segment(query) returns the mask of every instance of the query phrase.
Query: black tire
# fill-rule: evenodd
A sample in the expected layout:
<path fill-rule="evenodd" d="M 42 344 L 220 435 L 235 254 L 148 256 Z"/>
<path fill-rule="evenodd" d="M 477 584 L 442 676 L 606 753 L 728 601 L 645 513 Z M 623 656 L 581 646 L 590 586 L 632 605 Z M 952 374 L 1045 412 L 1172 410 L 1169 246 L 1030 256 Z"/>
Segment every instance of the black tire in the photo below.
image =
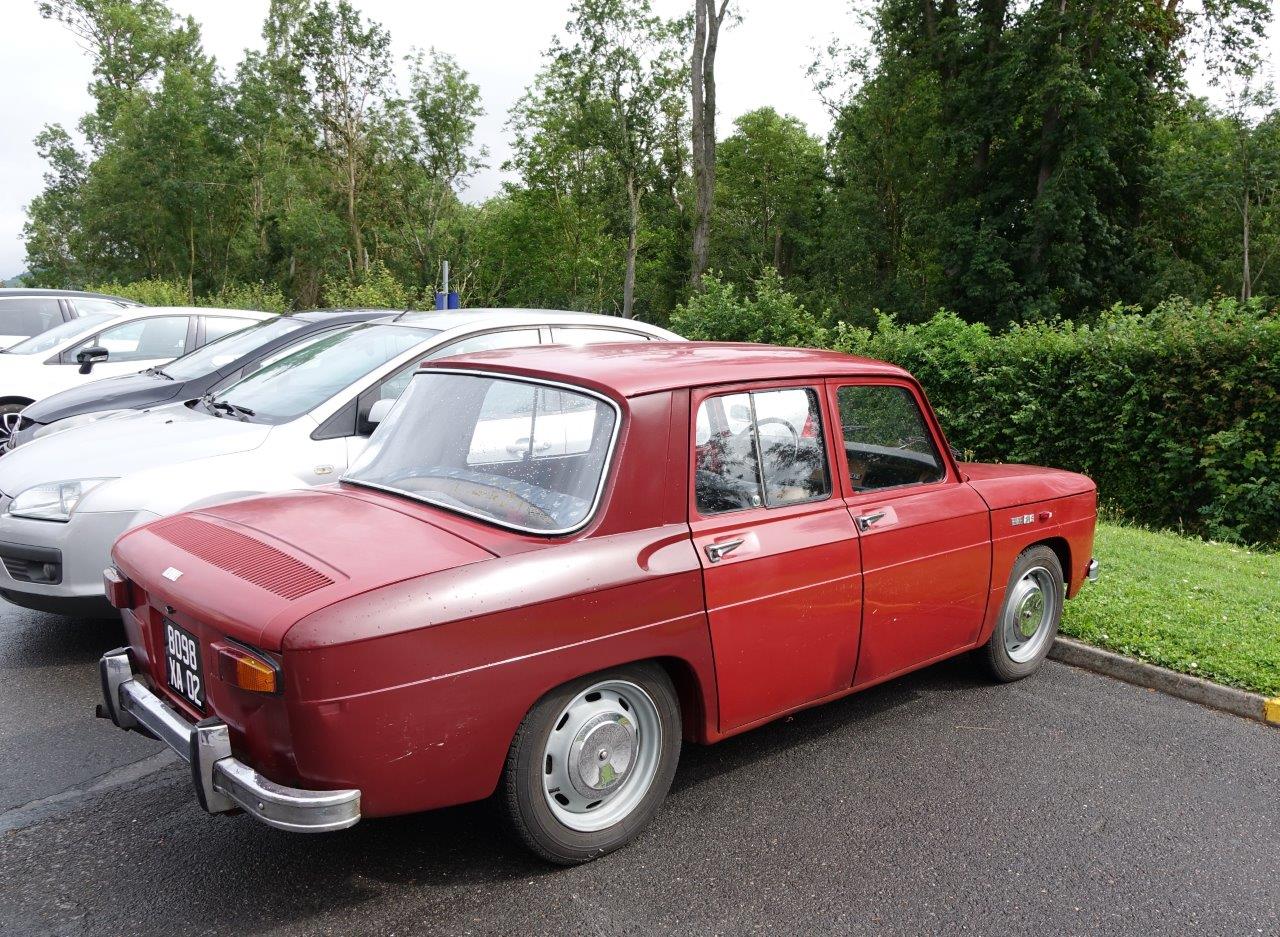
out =
<path fill-rule="evenodd" d="M 506 825 L 528 850 L 549 863 L 570 866 L 590 861 L 622 847 L 637 836 L 657 812 L 670 787 L 679 760 L 682 732 L 681 716 L 677 693 L 665 669 L 650 662 L 616 668 L 574 680 L 552 691 L 536 703 L 523 720 L 511 744 L 496 799 Z M 625 681 L 642 689 L 654 706 L 661 728 L 661 739 L 657 747 L 657 762 L 646 792 L 620 821 L 600 830 L 584 831 L 572 828 L 559 819 L 550 806 L 543 781 L 550 736 L 568 706 L 585 691 L 607 681 Z"/>
<path fill-rule="evenodd" d="M 996 681 L 1011 682 L 1025 678 L 1039 669 L 1052 646 L 1059 627 L 1065 597 L 1061 564 L 1055 550 L 1039 544 L 1023 551 L 1014 562 L 1001 608 L 993 631 L 981 654 L 988 671 Z M 1015 630 L 1017 621 L 1027 615 L 1026 601 L 1034 608 L 1036 590 L 1040 593 L 1043 601 L 1043 613 L 1034 635 L 1018 647 L 1017 642 L 1022 635 Z M 1031 586 L 1022 585 L 1025 579 L 1033 581 Z"/>

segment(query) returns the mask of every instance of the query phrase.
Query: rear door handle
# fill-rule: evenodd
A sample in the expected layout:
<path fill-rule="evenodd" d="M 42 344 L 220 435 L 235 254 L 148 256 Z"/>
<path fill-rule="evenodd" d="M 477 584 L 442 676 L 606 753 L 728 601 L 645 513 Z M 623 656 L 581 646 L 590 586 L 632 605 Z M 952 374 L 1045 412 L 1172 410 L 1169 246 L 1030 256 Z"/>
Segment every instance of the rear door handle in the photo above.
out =
<path fill-rule="evenodd" d="M 715 563 L 719 561 L 725 556 L 742 546 L 745 541 L 744 537 L 739 539 L 707 544 L 704 549 L 707 556 L 710 562 Z"/>
<path fill-rule="evenodd" d="M 856 517 L 857 525 L 860 531 L 865 532 L 877 523 L 885 518 L 886 512 L 882 510 Z"/>

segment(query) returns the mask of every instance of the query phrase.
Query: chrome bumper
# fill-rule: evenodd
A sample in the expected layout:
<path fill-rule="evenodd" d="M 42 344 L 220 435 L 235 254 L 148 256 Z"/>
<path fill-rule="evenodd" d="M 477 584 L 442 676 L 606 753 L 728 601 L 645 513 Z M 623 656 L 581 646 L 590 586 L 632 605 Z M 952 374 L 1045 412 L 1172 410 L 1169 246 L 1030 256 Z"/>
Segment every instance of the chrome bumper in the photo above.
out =
<path fill-rule="evenodd" d="M 317 791 L 286 787 L 269 780 L 231 755 L 228 728 L 224 722 L 210 717 L 194 724 L 135 678 L 126 648 L 105 653 L 99 665 L 104 703 L 99 712 L 121 729 L 141 731 L 162 741 L 190 765 L 195 792 L 202 807 L 212 813 L 223 813 L 241 809 L 270 826 L 293 832 L 329 832 L 354 826 L 360 819 L 360 790 Z"/>
<path fill-rule="evenodd" d="M 1091 558 L 1086 568 L 1086 577 L 1089 582 L 1097 581 L 1099 577 L 1099 564 L 1096 558 Z"/>

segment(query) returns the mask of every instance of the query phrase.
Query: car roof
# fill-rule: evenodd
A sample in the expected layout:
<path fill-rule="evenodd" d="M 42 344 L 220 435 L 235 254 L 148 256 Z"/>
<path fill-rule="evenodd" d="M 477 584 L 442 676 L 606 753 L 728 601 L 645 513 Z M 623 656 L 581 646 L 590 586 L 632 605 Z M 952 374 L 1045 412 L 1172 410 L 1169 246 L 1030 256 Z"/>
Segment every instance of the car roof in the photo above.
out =
<path fill-rule="evenodd" d="M 353 322 L 385 318 L 396 314 L 394 310 L 376 309 L 334 309 L 310 310 L 283 314 L 288 318 L 309 322 L 330 322 L 334 320 L 345 320 Z"/>
<path fill-rule="evenodd" d="M 830 351 L 744 343 L 677 342 L 600 343 L 582 346 L 552 345 L 471 353 L 431 362 L 429 368 L 451 368 L 505 372 L 534 378 L 579 384 L 622 397 L 631 397 L 678 388 L 780 379 L 846 376 L 870 376 L 912 379 L 907 370 L 882 361 Z"/>
<path fill-rule="evenodd" d="M 443 311 L 409 311 L 398 314 L 390 312 L 396 324 L 427 327 L 443 331 L 452 329 L 485 328 L 526 324 L 531 327 L 560 324 L 564 325 L 606 327 L 633 331 L 677 341 L 679 336 L 659 327 L 639 321 L 616 316 L 550 309 L 502 308 L 474 308 Z"/>
<path fill-rule="evenodd" d="M 94 298 L 114 301 L 129 305 L 140 305 L 135 301 L 109 294 L 89 291 L 20 287 L 0 287 L 0 297 L 46 297 L 69 298 Z"/>

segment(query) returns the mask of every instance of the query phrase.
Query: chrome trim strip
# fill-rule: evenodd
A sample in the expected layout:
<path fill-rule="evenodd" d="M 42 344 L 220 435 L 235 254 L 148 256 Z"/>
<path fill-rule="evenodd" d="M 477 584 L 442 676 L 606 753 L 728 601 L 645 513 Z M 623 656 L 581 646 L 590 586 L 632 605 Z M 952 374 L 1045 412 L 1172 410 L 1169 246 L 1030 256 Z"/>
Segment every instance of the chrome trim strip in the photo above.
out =
<path fill-rule="evenodd" d="M 167 745 L 192 767 L 193 782 L 200 804 L 211 813 L 225 813 L 239 808 L 269 826 L 292 832 L 326 832 L 349 828 L 361 820 L 360 789 L 328 790 L 299 789 L 277 784 L 230 755 L 226 724 L 213 718 L 193 725 L 183 715 L 134 678 L 127 651 L 121 650 L 105 654 L 100 663 L 106 713 L 119 728 L 142 728 Z"/>
<path fill-rule="evenodd" d="M 449 512 L 470 517 L 493 526 L 544 537 L 561 536 L 577 532 L 588 526 L 595 517 L 607 483 L 622 422 L 622 411 L 617 402 L 601 393 L 578 385 L 517 375 L 506 372 L 437 367 L 419 369 L 414 375 L 426 374 L 462 375 L 558 388 L 594 398 L 609 405 L 614 410 L 614 425 L 594 496 L 587 513 L 582 521 L 568 528 L 549 530 L 534 528 L 503 522 L 492 517 L 435 501 L 400 489 L 343 475 L 339 481 L 385 492 L 418 501 Z"/>

